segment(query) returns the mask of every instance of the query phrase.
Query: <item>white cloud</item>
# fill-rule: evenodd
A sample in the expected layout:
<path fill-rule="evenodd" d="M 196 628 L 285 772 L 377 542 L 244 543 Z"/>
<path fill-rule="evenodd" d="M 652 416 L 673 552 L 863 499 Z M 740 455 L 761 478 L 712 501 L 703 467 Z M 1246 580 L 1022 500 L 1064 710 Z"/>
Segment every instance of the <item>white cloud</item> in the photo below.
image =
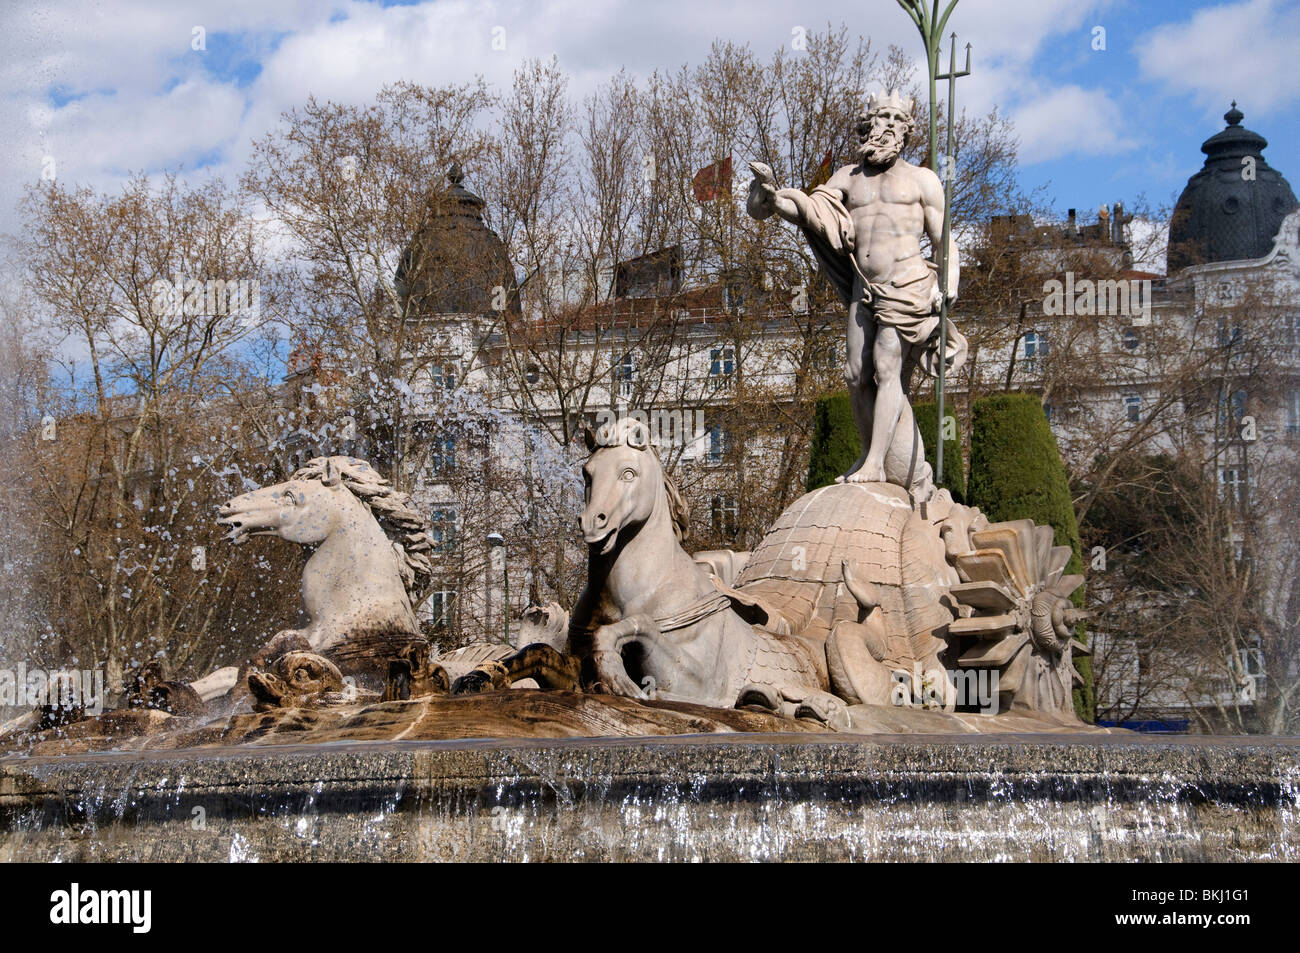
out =
<path fill-rule="evenodd" d="M 701 3 L 696 0 L 590 2 L 586 0 L 451 0 L 385 8 L 352 0 L 205 0 L 165 5 L 129 0 L 106 7 L 86 0 L 57 1 L 5 11 L 0 26 L 0 232 L 16 228 L 13 207 L 22 185 L 37 180 L 42 155 L 55 155 L 60 178 L 112 189 L 126 169 L 160 170 L 218 153 L 207 174 L 237 175 L 249 155 L 249 141 L 268 132 L 283 111 L 302 103 L 308 95 L 354 103 L 368 101 L 383 84 L 400 78 L 430 84 L 468 81 L 478 74 L 501 90 L 524 58 L 557 56 L 572 78 L 571 94 L 579 98 L 621 66 L 638 75 L 702 62 L 717 37 L 747 44 L 762 58 L 789 41 L 795 25 L 814 31 L 846 21 L 851 31 L 867 34 L 878 53 L 894 42 L 915 55 L 920 39 L 902 11 L 882 0 L 864 17 L 835 0 L 759 0 Z M 1089 117 L 1105 121 L 1112 146 L 1125 140 L 1111 130 L 1115 111 L 1107 100 L 1090 103 L 1075 90 L 1051 90 L 1034 75 L 1033 62 L 1049 39 L 1075 30 L 1086 44 L 1087 28 L 1114 0 L 963 0 L 947 26 L 974 44 L 976 72 L 962 87 L 962 104 L 980 113 L 999 103 L 1025 123 L 1026 158 L 1054 155 L 1050 108 L 1071 96 Z M 203 67 L 220 56 L 218 34 L 249 35 L 262 72 L 248 85 L 220 81 Z M 194 26 L 206 29 L 210 48 L 206 54 L 189 49 Z M 505 29 L 506 50 L 491 50 L 493 27 Z M 58 107 L 50 93 L 83 97 Z"/>
<path fill-rule="evenodd" d="M 1133 148 L 1136 143 L 1124 134 L 1125 123 L 1122 111 L 1105 93 L 1072 85 L 1054 89 L 1016 108 L 1011 115 L 1021 142 L 1020 158 L 1026 164 L 1058 158 L 1064 155 L 1089 155 L 1112 154 Z"/>
<path fill-rule="evenodd" d="M 1300 86 L 1293 79 L 1296 53 L 1300 46 L 1300 5 L 1272 0 L 1247 0 L 1199 10 L 1186 22 L 1159 26 L 1137 44 L 1141 74 L 1160 82 L 1173 92 L 1190 94 L 1208 115 L 1223 112 L 1234 98 L 1245 112 L 1270 110 L 1293 103 L 1300 95 Z"/>
<path fill-rule="evenodd" d="M 258 0 L 206 0 L 181 6 L 129 0 L 108 5 L 73 0 L 8 5 L 0 17 L 0 232 L 18 228 L 14 207 L 24 187 L 39 180 L 44 156 L 53 157 L 58 178 L 104 189 L 116 188 L 125 172 L 192 166 L 202 157 L 231 146 L 242 131 L 242 117 L 248 105 L 246 91 L 210 76 L 201 57 L 212 54 L 220 33 L 268 35 L 327 18 L 340 4 L 335 0 L 299 0 L 276 4 Z M 190 48 L 194 27 L 204 27 L 210 48 L 207 54 Z"/>
<path fill-rule="evenodd" d="M 48 151 L 57 157 L 79 155 L 91 157 L 100 169 L 123 171 L 175 166 L 227 145 L 238 129 L 244 101 L 237 91 L 223 85 L 196 79 L 184 81 L 171 90 L 152 99 L 147 113 L 137 110 L 131 102 L 114 96 L 93 95 L 54 111 L 46 131 Z"/>

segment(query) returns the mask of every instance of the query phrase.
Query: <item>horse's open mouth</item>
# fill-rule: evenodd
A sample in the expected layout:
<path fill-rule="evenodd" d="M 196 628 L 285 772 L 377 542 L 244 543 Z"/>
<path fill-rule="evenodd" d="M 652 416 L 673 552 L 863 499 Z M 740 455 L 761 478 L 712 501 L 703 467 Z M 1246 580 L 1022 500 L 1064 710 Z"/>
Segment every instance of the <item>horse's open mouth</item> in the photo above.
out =
<path fill-rule="evenodd" d="M 611 552 L 616 543 L 619 532 L 619 528 L 611 528 L 608 533 L 603 536 L 593 538 L 586 538 L 587 545 L 593 548 L 599 545 L 603 540 L 606 543 L 600 551 L 600 555 L 606 555 Z"/>
<path fill-rule="evenodd" d="M 251 536 L 264 535 L 274 535 L 276 531 L 273 527 L 260 524 L 253 520 L 246 514 L 234 514 L 217 518 L 218 525 L 229 527 L 229 531 L 224 537 L 227 541 L 237 544 L 244 542 Z"/>

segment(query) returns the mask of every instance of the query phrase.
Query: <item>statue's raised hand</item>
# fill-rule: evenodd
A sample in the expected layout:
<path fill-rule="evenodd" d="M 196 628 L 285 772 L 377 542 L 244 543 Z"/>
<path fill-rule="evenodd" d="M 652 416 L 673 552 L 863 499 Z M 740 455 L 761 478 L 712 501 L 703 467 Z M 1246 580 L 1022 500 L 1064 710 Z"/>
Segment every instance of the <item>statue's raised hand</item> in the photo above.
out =
<path fill-rule="evenodd" d="M 749 165 L 753 175 L 747 200 L 747 211 L 750 216 L 758 220 L 766 219 L 776 212 L 776 181 L 773 171 L 767 164 L 752 160 Z"/>

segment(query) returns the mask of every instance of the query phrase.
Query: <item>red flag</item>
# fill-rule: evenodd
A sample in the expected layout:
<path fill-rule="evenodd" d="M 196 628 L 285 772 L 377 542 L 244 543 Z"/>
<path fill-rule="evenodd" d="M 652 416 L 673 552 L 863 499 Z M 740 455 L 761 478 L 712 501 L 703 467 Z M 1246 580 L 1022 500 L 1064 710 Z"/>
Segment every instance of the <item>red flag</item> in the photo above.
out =
<path fill-rule="evenodd" d="M 732 172 L 732 157 L 728 156 L 725 160 L 721 160 L 705 167 L 697 172 L 693 180 L 693 190 L 695 199 L 700 202 L 706 202 L 716 200 L 730 184 Z"/>

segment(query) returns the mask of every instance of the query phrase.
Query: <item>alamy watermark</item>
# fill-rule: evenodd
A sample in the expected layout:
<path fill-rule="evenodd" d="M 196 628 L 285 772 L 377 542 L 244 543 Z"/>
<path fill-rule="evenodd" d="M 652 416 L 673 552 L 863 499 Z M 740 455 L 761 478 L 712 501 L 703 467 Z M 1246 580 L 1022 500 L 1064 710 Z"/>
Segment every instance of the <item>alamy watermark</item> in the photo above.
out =
<path fill-rule="evenodd" d="M 685 446 L 704 439 L 710 433 L 705 423 L 703 410 L 681 409 L 656 409 L 647 411 L 639 409 L 600 409 L 595 414 L 595 431 L 597 444 L 602 446 L 620 443 L 620 422 L 633 421 L 641 425 L 645 439 L 650 443 L 660 447 L 675 445 Z"/>
<path fill-rule="evenodd" d="M 891 702 L 896 706 L 954 711 L 957 707 L 977 709 L 980 714 L 996 714 L 999 709 L 999 671 L 993 668 L 947 670 L 940 668 L 924 669 L 920 662 L 914 662 L 912 672 L 900 669 L 892 671 Z"/>
<path fill-rule="evenodd" d="M 149 933 L 151 928 L 152 891 L 147 889 L 94 890 L 81 888 L 80 883 L 72 882 L 68 890 L 56 890 L 50 894 L 51 907 L 49 917 L 51 923 L 57 925 L 129 925 L 135 934 Z"/>
<path fill-rule="evenodd" d="M 1091 316 L 1131 316 L 1136 327 L 1149 324 L 1151 316 L 1152 282 L 1148 279 L 1076 279 L 1074 272 L 1066 271 L 1064 283 L 1058 279 L 1049 279 L 1043 283 L 1043 313 L 1050 316 L 1073 315 Z"/>
<path fill-rule="evenodd" d="M 241 279 L 235 280 L 190 278 L 173 281 L 158 279 L 151 284 L 151 313 L 161 316 L 241 316 L 252 317 L 260 314 L 260 283 L 256 280 Z"/>
<path fill-rule="evenodd" d="M 0 668 L 0 706 L 51 707 L 69 710 L 82 709 L 88 714 L 97 715 L 103 713 L 105 697 L 103 670 L 80 670 L 70 669 L 54 671 L 27 667 L 25 663 L 19 663 L 16 668 Z"/>

